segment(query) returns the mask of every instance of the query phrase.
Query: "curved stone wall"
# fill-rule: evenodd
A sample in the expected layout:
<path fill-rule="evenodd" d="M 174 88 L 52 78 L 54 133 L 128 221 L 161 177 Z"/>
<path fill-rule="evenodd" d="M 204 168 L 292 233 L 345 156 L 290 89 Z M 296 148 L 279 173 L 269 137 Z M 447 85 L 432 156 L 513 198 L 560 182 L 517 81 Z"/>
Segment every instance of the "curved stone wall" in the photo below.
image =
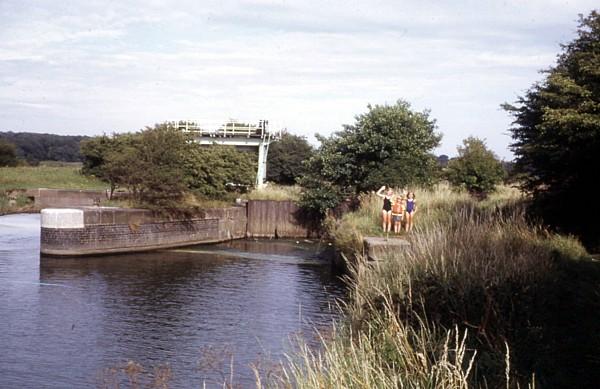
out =
<path fill-rule="evenodd" d="M 232 207 L 220 209 L 209 209 L 190 219 L 180 220 L 170 220 L 159 217 L 147 210 L 139 209 L 127 209 L 107 207 L 84 207 L 71 209 L 45 209 L 41 211 L 41 241 L 40 250 L 42 254 L 64 256 L 140 251 L 174 247 L 204 243 L 211 243 L 246 237 L 247 216 L 245 207 Z"/>

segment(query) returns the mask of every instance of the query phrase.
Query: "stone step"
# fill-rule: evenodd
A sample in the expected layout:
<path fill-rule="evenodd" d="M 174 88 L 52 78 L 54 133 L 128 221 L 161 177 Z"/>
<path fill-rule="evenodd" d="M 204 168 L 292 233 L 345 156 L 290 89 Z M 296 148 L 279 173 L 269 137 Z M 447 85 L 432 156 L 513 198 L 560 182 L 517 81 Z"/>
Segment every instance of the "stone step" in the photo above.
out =
<path fill-rule="evenodd" d="M 391 237 L 387 238 L 383 237 L 364 237 L 363 242 L 366 255 L 369 260 L 376 261 L 384 260 L 388 255 L 395 251 L 406 249 L 410 244 L 407 240 L 396 237 Z"/>

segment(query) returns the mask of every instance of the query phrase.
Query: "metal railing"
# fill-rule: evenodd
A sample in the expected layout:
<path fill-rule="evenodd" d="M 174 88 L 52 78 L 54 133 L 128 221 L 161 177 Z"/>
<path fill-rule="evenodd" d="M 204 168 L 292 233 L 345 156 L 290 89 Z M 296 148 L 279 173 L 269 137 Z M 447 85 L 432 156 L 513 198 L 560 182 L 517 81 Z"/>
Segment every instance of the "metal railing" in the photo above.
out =
<path fill-rule="evenodd" d="M 206 137 L 242 137 L 251 138 L 270 139 L 277 138 L 277 135 L 269 132 L 267 120 L 260 120 L 258 124 L 254 124 L 244 123 L 233 120 L 231 120 L 221 125 L 215 129 L 208 129 L 196 121 L 181 121 L 172 122 L 177 128 L 185 131 L 192 132 L 199 136 Z"/>

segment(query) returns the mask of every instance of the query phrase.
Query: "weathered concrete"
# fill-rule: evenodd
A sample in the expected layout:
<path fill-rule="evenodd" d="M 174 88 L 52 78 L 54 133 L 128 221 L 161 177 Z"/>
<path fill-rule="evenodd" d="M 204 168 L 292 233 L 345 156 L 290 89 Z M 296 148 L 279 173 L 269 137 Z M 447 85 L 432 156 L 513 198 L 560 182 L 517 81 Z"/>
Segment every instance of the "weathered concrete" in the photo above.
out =
<path fill-rule="evenodd" d="M 150 211 L 142 209 L 127 209 L 108 207 L 83 207 L 76 209 L 46 209 L 42 211 L 41 241 L 40 252 L 47 255 L 68 256 L 141 251 L 175 247 L 204 243 L 212 243 L 245 237 L 247 220 L 245 207 L 235 207 L 207 210 L 191 218 L 183 220 L 170 220 L 155 215 Z"/>
<path fill-rule="evenodd" d="M 247 204 L 248 212 L 248 216 L 247 237 L 275 238 L 302 237 L 311 237 L 311 231 L 300 221 L 299 208 L 295 202 L 291 201 L 259 200 L 249 200 Z"/>
<path fill-rule="evenodd" d="M 63 208 L 83 206 L 92 206 L 107 198 L 106 192 L 101 190 L 80 190 L 58 189 L 50 189 L 40 188 L 38 189 L 30 189 L 26 191 L 26 196 L 34 198 L 34 205 L 37 209 L 50 208 Z"/>
<path fill-rule="evenodd" d="M 42 210 L 41 243 L 42 254 L 65 256 L 140 251 L 216 242 L 248 237 L 285 238 L 295 237 L 302 238 L 311 236 L 311 231 L 298 220 L 299 207 L 292 201 L 270 201 L 252 200 L 245 206 L 209 209 L 197 212 L 192 218 L 176 219 L 160 217 L 145 209 L 128 209 L 112 207 L 73 207 L 64 209 L 52 208 Z"/>
<path fill-rule="evenodd" d="M 407 240 L 394 237 L 387 238 L 379 237 L 365 237 L 363 240 L 365 251 L 368 259 L 375 261 L 384 260 L 395 252 L 406 249 L 410 244 Z"/>
<path fill-rule="evenodd" d="M 41 210 L 41 228 L 61 229 L 84 228 L 84 211 L 80 209 L 61 209 L 50 208 Z"/>

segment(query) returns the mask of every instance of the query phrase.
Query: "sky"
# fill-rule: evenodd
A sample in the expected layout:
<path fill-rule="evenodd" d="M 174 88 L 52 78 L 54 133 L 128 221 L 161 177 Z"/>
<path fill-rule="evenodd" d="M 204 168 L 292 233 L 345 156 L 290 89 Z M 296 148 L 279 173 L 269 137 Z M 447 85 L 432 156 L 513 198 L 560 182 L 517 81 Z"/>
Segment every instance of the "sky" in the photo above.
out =
<path fill-rule="evenodd" d="M 499 107 L 503 102 L 513 102 L 544 75 L 538 72 L 553 65 L 561 45 L 575 38 L 578 14 L 588 14 L 598 3 L 594 1 L 529 0 L 525 1 L 281 1 L 261 0 L 239 1 L 115 1 L 52 1 L 0 0 L 0 131 L 22 131 L 86 135 L 131 131 L 170 120 L 196 120 L 213 126 L 232 118 L 244 121 L 269 120 L 273 129 L 285 128 L 316 143 L 314 134 L 328 135 L 353 122 L 356 115 L 366 112 L 368 104 L 392 104 L 403 98 L 417 111 L 429 110 L 444 138 L 436 154 L 456 155 L 456 148 L 468 135 L 486 139 L 488 146 L 502 159 L 511 160 L 510 116 Z"/>

